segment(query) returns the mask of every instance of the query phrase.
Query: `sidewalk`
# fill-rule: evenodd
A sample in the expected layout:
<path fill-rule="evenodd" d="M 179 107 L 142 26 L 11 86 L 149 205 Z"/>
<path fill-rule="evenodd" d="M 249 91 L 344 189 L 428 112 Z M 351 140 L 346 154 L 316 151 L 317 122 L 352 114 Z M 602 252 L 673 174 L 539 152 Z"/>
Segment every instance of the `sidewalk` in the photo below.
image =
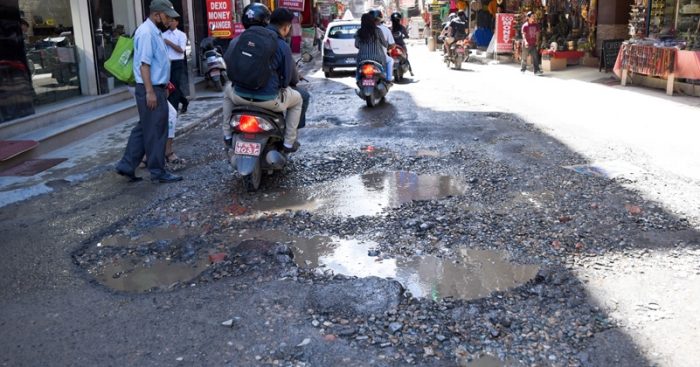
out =
<path fill-rule="evenodd" d="M 98 174 L 112 170 L 115 163 L 119 160 L 135 122 L 130 122 L 107 129 L 62 148 L 43 155 L 41 159 L 56 158 L 67 158 L 67 160 L 56 166 L 32 176 L 20 176 L 0 177 L 0 207 L 38 195 L 52 192 L 54 187 L 62 185 L 73 185 L 86 180 Z M 195 127 L 220 113 L 221 109 L 221 93 L 205 88 L 203 83 L 199 85 L 197 93 L 197 97 L 191 100 L 187 113 L 178 115 L 178 123 L 176 127 L 176 139 Z"/>

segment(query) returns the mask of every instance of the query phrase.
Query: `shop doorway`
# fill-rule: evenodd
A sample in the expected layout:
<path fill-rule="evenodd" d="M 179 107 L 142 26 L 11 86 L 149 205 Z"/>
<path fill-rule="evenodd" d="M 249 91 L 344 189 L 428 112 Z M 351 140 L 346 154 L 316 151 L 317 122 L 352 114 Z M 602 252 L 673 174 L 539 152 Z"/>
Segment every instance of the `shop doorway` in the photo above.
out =
<path fill-rule="evenodd" d="M 90 21 L 93 37 L 93 44 L 97 74 L 98 89 L 100 94 L 105 94 L 125 84 L 116 79 L 108 72 L 104 68 L 104 62 L 111 57 L 113 51 L 120 36 L 132 37 L 137 26 L 134 2 L 130 1 L 116 0 L 89 0 L 90 16 Z"/>

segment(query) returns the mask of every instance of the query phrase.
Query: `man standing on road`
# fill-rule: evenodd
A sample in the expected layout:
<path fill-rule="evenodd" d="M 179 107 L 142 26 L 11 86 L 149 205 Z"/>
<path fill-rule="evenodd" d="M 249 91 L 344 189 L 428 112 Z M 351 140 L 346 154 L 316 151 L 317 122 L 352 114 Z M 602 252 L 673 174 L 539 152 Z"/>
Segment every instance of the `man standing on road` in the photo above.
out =
<path fill-rule="evenodd" d="M 169 29 L 162 34 L 165 42 L 168 47 L 168 56 L 170 60 L 171 67 L 170 76 L 170 81 L 174 84 L 176 88 L 175 92 L 170 95 L 169 100 L 177 111 L 180 103 L 182 105 L 181 113 L 186 113 L 188 106 L 188 101 L 183 92 L 186 82 L 186 73 L 187 67 L 185 51 L 187 42 L 187 36 L 177 28 L 179 24 L 179 20 L 175 17 L 171 22 Z"/>
<path fill-rule="evenodd" d="M 152 182 L 168 183 L 182 180 L 182 177 L 170 173 L 165 170 L 165 150 L 167 138 L 168 122 L 168 103 L 166 95 L 166 88 L 170 74 L 170 63 L 167 53 L 167 47 L 162 36 L 162 32 L 168 29 L 171 19 L 180 15 L 174 10 L 172 3 L 167 0 L 153 0 L 150 6 L 150 15 L 143 24 L 139 26 L 135 33 L 134 40 L 134 55 L 133 66 L 136 83 L 135 96 L 140 120 L 131 132 L 123 157 L 116 165 L 116 172 L 132 181 L 138 181 L 142 178 L 135 175 L 135 170 L 144 155 L 147 154 L 147 166 L 150 173 Z"/>
<path fill-rule="evenodd" d="M 529 55 L 531 56 L 535 75 L 540 75 L 544 73 L 540 69 L 540 59 L 537 44 L 540 33 L 539 25 L 537 24 L 535 15 L 531 10 L 527 14 L 527 21 L 523 25 L 521 31 L 523 38 L 523 48 L 521 66 L 521 72 L 525 72 L 527 68 L 527 60 Z"/>

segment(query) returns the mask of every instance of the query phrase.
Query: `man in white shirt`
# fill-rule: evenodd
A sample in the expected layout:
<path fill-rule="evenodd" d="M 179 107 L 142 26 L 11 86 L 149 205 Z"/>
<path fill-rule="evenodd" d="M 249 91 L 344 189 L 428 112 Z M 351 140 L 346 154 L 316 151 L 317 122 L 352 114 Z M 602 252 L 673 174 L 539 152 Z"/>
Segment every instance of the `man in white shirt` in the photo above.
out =
<path fill-rule="evenodd" d="M 378 27 L 381 31 L 389 46 L 390 47 L 395 44 L 395 41 L 391 31 L 384 23 L 383 18 L 383 13 L 379 10 L 375 10 L 374 13 L 375 18 Z M 393 81 L 393 69 L 394 61 L 392 57 L 388 55 L 387 50 L 388 49 L 384 49 L 386 60 L 387 69 L 386 72 L 388 81 Z"/>
<path fill-rule="evenodd" d="M 174 18 L 171 22 L 168 30 L 163 33 L 163 38 L 167 46 L 168 54 L 171 64 L 170 80 L 176 87 L 176 91 L 169 96 L 169 101 L 177 111 L 179 104 L 182 104 L 181 114 L 187 112 L 188 101 L 184 94 L 183 89 L 187 83 L 186 74 L 187 66 L 185 54 L 187 39 L 186 34 L 178 29 L 179 22 L 178 18 Z"/>

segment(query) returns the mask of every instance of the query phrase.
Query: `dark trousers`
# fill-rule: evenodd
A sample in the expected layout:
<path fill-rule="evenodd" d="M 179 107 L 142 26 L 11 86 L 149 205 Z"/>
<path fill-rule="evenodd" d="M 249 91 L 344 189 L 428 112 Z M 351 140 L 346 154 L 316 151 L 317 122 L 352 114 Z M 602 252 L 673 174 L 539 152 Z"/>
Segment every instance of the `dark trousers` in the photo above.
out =
<path fill-rule="evenodd" d="M 116 168 L 122 172 L 131 173 L 138 167 L 145 154 L 147 158 L 147 166 L 152 178 L 161 177 L 165 172 L 165 150 L 168 128 L 168 108 L 165 87 L 154 87 L 158 106 L 153 110 L 149 109 L 146 103 L 146 92 L 143 84 L 136 84 L 135 97 L 140 120 L 132 130 L 122 159 L 118 162 Z"/>
<path fill-rule="evenodd" d="M 178 110 L 179 108 L 179 103 L 185 106 L 189 103 L 182 89 L 187 85 L 186 73 L 186 60 L 171 60 L 170 82 L 174 84 L 176 88 L 175 92 L 171 93 L 168 99 L 175 109 Z"/>
<path fill-rule="evenodd" d="M 292 88 L 300 93 L 302 98 L 302 105 L 300 121 L 298 127 L 298 128 L 302 128 L 305 126 L 306 118 L 306 114 L 309 104 L 310 98 L 310 94 L 306 89 L 297 87 L 298 86 L 293 86 Z"/>
<path fill-rule="evenodd" d="M 524 71 L 527 69 L 527 64 L 528 54 L 532 57 L 533 66 L 534 68 L 534 72 L 538 72 L 540 69 L 540 56 L 538 50 L 536 46 L 531 46 L 523 50 L 521 64 L 521 70 Z"/>

